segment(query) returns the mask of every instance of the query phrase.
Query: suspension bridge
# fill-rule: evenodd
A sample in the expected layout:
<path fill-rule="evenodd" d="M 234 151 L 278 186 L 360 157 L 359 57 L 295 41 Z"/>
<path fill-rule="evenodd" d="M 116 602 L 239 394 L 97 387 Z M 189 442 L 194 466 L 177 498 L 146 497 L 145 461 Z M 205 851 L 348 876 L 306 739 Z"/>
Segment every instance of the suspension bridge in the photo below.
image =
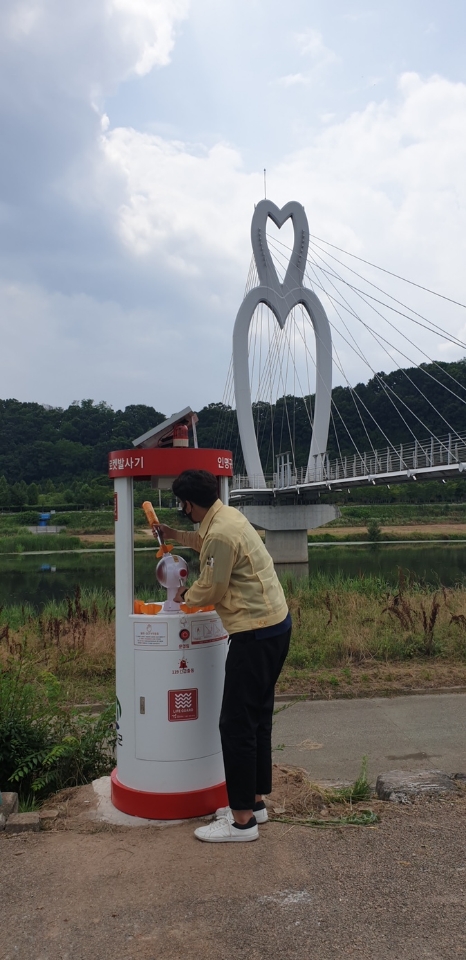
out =
<path fill-rule="evenodd" d="M 466 472 L 466 433 L 462 436 L 450 434 L 446 437 L 438 439 L 432 436 L 423 442 L 416 441 L 409 445 L 389 446 L 383 451 L 374 449 L 361 455 L 356 453 L 351 457 L 345 456 L 331 460 L 327 454 L 316 455 L 316 464 L 311 468 L 296 468 L 289 453 L 277 455 L 277 468 L 271 477 L 258 478 L 241 475 L 234 475 L 230 499 L 237 501 L 253 495 L 281 496 L 294 494 L 304 500 L 308 496 L 312 501 L 318 493 L 332 491 L 339 492 L 345 487 L 349 490 L 355 486 L 389 484 L 397 484 L 414 480 L 447 480 Z"/>
<path fill-rule="evenodd" d="M 463 329 L 465 304 L 430 290 L 310 234 L 306 214 L 301 204 L 292 201 L 280 209 L 268 199 L 256 205 L 251 226 L 252 258 L 244 296 L 235 321 L 232 357 L 218 426 L 220 446 L 229 446 L 233 420 L 227 413 L 235 408 L 240 443 L 235 462 L 243 460 L 244 468 L 234 476 L 229 500 L 266 531 L 269 549 L 277 562 L 307 562 L 307 530 L 332 520 L 339 512 L 329 504 L 319 504 L 320 494 L 362 486 L 451 479 L 466 473 L 466 363 L 456 375 L 437 356 L 466 350 L 466 344 L 454 332 Z M 368 376 L 373 387 L 370 399 L 362 381 Z M 292 227 L 291 243 L 283 240 L 284 227 Z M 414 306 L 406 303 L 405 289 L 416 296 Z M 391 373 L 376 372 L 384 364 Z"/>

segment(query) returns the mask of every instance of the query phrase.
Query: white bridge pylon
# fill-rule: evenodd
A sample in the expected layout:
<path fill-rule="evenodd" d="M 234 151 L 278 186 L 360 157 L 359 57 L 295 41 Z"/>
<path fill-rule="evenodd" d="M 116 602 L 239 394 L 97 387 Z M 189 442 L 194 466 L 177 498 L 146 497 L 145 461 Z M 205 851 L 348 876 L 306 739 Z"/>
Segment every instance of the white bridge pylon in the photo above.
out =
<path fill-rule="evenodd" d="M 266 487 L 253 421 L 248 352 L 248 334 L 253 315 L 260 303 L 265 304 L 275 316 L 281 329 L 285 327 L 286 319 L 295 306 L 303 305 L 313 325 L 316 343 L 316 386 L 314 420 L 308 462 L 304 482 L 320 481 L 323 476 L 323 465 L 327 447 L 332 395 L 332 342 L 330 326 L 324 309 L 318 297 L 303 284 L 309 245 L 309 227 L 304 207 L 296 201 L 290 201 L 281 209 L 268 199 L 263 199 L 255 208 L 251 226 L 251 239 L 253 252 L 260 283 L 245 296 L 237 315 L 233 335 L 233 373 L 238 426 L 246 469 L 251 487 L 258 489 Z M 290 217 L 294 230 L 293 249 L 283 282 L 279 281 L 267 241 L 266 224 L 269 217 L 279 229 Z"/>

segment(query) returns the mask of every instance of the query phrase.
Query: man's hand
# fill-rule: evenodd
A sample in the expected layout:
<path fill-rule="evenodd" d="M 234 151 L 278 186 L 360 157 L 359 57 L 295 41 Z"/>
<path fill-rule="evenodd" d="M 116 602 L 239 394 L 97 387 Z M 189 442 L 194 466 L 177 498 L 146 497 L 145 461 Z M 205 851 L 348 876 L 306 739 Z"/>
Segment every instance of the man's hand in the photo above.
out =
<path fill-rule="evenodd" d="M 161 531 L 165 540 L 169 539 L 176 540 L 176 531 L 172 528 L 164 524 L 159 524 L 159 528 Z"/>
<path fill-rule="evenodd" d="M 184 594 L 187 590 L 187 588 L 182 586 L 181 585 L 178 589 L 176 594 L 173 599 L 175 603 L 180 603 L 184 602 Z"/>

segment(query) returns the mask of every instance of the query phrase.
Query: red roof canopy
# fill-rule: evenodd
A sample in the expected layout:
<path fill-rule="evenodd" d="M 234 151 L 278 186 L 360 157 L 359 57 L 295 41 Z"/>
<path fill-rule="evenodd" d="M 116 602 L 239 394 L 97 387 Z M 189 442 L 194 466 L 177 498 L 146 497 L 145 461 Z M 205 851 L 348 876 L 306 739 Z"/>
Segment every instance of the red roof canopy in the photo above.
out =
<path fill-rule="evenodd" d="M 112 451 L 109 455 L 109 476 L 113 478 L 134 476 L 141 478 L 169 476 L 174 478 L 187 469 L 202 469 L 210 472 L 217 477 L 233 475 L 233 460 L 231 451 L 214 449 L 177 447 L 171 448 L 133 448 L 129 450 Z"/>

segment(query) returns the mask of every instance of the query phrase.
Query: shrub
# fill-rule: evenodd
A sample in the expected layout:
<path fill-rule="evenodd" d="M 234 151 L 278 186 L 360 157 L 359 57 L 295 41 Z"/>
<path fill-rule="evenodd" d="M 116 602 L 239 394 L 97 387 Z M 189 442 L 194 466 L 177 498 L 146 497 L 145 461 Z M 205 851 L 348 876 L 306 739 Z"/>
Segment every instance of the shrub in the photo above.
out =
<path fill-rule="evenodd" d="M 372 542 L 378 542 L 381 538 L 381 529 L 379 521 L 376 517 L 369 518 L 367 525 L 368 539 Z"/>
<path fill-rule="evenodd" d="M 23 799 L 34 795 L 40 800 L 59 789 L 86 783 L 109 772 L 113 766 L 113 753 L 115 738 L 113 723 L 115 706 L 111 705 L 98 717 L 83 715 L 66 707 L 63 701 L 61 685 L 53 674 L 44 674 L 36 681 L 29 680 L 27 665 L 23 662 L 18 666 L 12 665 L 0 675 L 0 756 L 1 788 L 16 789 Z"/>
<path fill-rule="evenodd" d="M 32 683 L 27 682 L 22 669 L 18 668 L 0 674 L 0 788 L 4 789 L 12 785 L 11 780 L 21 762 L 27 757 L 44 750 L 49 742 L 48 720 L 52 705 L 52 688 L 48 697 L 45 685 L 37 687 Z"/>

